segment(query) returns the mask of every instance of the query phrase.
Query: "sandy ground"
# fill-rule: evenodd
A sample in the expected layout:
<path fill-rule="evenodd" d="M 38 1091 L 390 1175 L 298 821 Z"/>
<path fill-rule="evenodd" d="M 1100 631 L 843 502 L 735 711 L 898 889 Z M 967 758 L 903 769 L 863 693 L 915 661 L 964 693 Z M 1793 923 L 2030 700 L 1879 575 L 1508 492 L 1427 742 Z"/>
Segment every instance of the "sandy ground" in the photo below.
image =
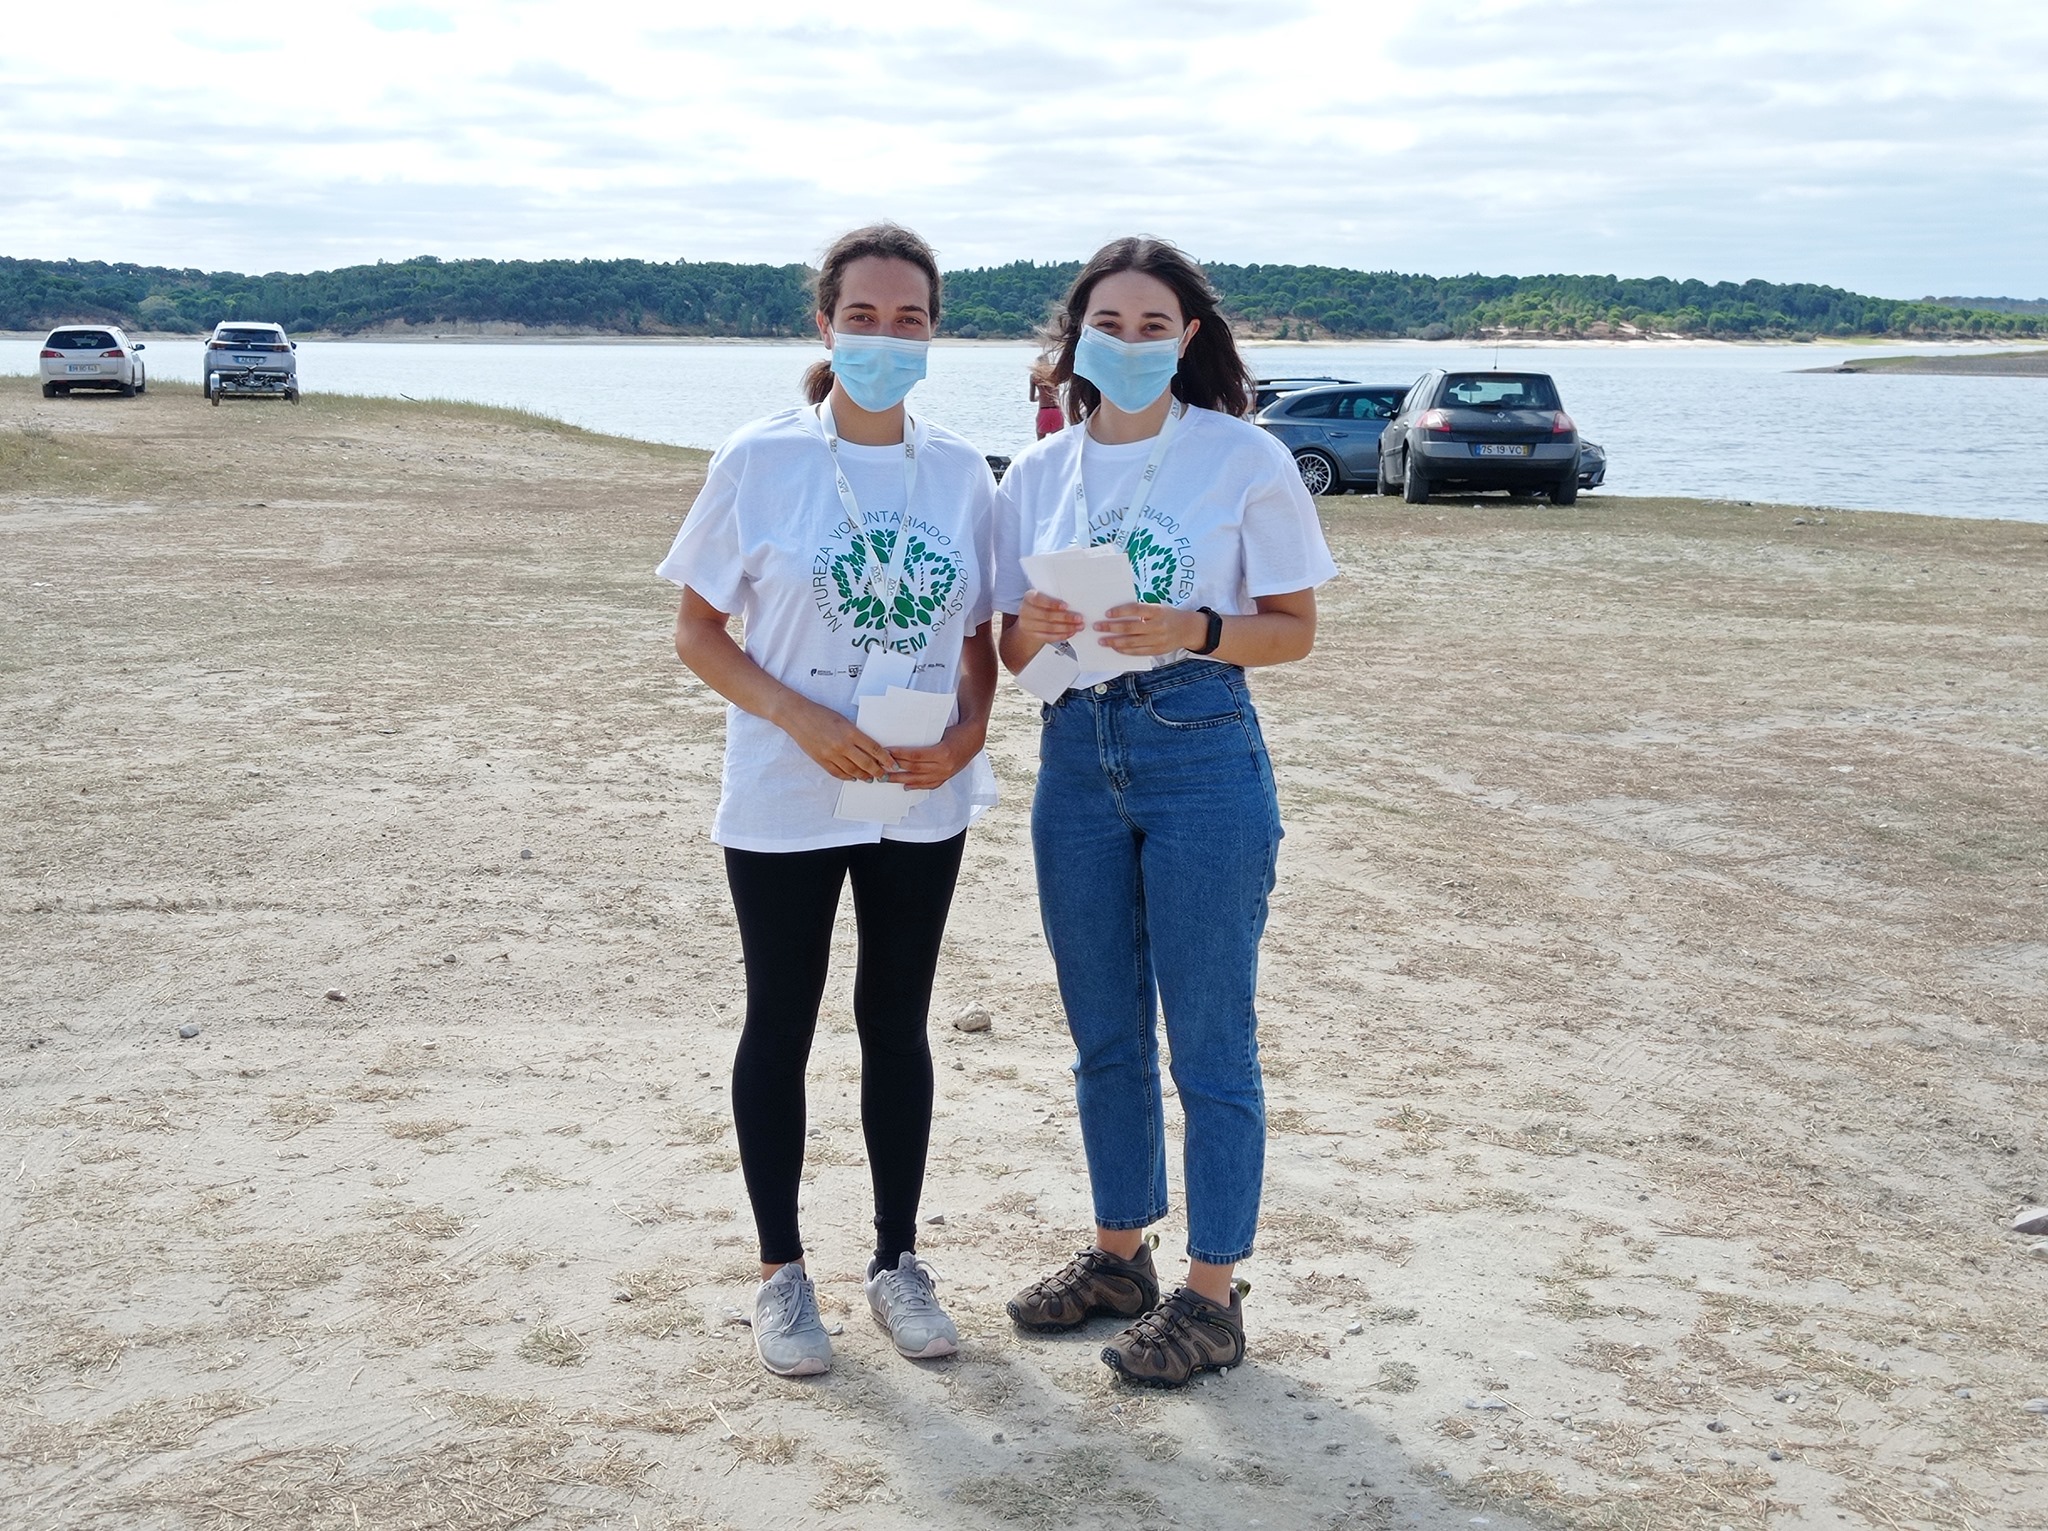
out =
<path fill-rule="evenodd" d="M 352 400 L 205 408 L 189 390 L 46 403 L 12 378 L 0 397 L 0 1521 L 11 1527 L 1945 1527 L 2048 1528 L 2048 1336 L 2048 1262 L 2005 1224 L 2048 1191 L 2041 1108 L 2048 1091 L 2048 526 L 1609 498 L 1548 506 L 1324 502 L 1340 563 L 1314 659 L 1257 681 L 1289 827 L 1262 988 L 1273 1143 L 1246 1367 L 1175 1397 L 1120 1390 L 1094 1360 L 1105 1331 L 1051 1342 L 1013 1333 L 1002 1301 L 1081 1242 L 1088 1217 L 1062 1025 L 1034 914 L 1027 834 L 1034 713 L 1007 690 L 992 746 L 1008 801 L 973 837 L 939 986 L 940 1094 L 924 1244 L 966 1338 L 955 1363 L 899 1360 L 860 1306 L 867 1212 L 844 960 L 814 1060 L 807 1228 L 840 1359 L 822 1382 L 767 1378 L 730 1314 L 749 1305 L 754 1250 L 723 1091 L 741 1005 L 736 940 L 708 825 L 721 714 L 669 654 L 670 594 L 649 576 L 701 474 L 702 454 L 616 442 L 501 412 Z M 978 1002 L 994 1030 L 963 1035 L 947 1019 Z"/>
<path fill-rule="evenodd" d="M 2048 376 L 2048 348 L 1982 354 L 1881 356 L 1827 367 L 1802 370 L 1817 372 L 1957 375 Z"/>

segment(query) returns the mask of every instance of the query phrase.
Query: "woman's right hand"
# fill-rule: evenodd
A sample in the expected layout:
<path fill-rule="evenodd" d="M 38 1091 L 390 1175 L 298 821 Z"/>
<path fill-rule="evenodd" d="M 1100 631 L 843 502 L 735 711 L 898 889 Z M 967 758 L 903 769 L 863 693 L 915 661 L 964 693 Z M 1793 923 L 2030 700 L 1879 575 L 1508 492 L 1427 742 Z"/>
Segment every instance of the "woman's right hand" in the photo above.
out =
<path fill-rule="evenodd" d="M 1065 603 L 1034 590 L 1026 594 L 1020 606 L 1016 621 L 1017 629 L 1027 638 L 1040 647 L 1068 640 L 1080 633 L 1084 625 L 1080 614 Z"/>
<path fill-rule="evenodd" d="M 852 721 L 824 705 L 803 700 L 787 718 L 775 720 L 809 757 L 834 778 L 844 781 L 880 781 L 900 768 L 884 747 L 864 734 Z"/>

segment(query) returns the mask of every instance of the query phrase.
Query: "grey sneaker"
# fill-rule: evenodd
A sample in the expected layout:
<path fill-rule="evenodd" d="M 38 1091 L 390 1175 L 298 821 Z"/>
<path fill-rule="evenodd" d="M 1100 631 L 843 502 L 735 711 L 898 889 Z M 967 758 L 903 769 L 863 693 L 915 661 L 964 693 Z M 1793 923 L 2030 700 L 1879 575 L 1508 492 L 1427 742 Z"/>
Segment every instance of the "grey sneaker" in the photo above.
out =
<path fill-rule="evenodd" d="M 913 1253 L 904 1251 L 894 1269 L 872 1268 L 864 1286 L 876 1321 L 888 1330 L 898 1352 L 910 1358 L 929 1359 L 954 1355 L 958 1349 L 957 1328 L 936 1301 L 933 1270 Z"/>
<path fill-rule="evenodd" d="M 801 1264 L 782 1265 L 757 1291 L 752 1329 L 755 1348 L 762 1363 L 771 1373 L 789 1377 L 818 1375 L 830 1370 L 832 1348 L 818 1312 L 814 1288 Z"/>

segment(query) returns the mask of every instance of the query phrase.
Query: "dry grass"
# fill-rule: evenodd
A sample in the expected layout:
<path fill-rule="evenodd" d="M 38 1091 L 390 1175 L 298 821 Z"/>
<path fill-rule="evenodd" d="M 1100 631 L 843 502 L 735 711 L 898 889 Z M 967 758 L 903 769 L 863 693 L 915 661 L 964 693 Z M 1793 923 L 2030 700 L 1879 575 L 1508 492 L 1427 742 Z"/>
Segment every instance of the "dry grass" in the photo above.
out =
<path fill-rule="evenodd" d="M 1115 1455 L 1101 1448 L 1081 1447 L 1057 1453 L 1041 1470 L 966 1478 L 956 1486 L 955 1499 L 1006 1523 L 1030 1528 L 1034 1531 L 1056 1531 L 1091 1523 L 1110 1523 L 1159 1515 L 1159 1500 L 1145 1488 L 1124 1483 L 1117 1472 Z"/>
<path fill-rule="evenodd" d="M 364 1209 L 368 1216 L 385 1221 L 390 1227 L 426 1240 L 446 1240 L 462 1232 L 466 1224 L 462 1218 L 442 1208 L 417 1205 L 400 1200 L 390 1199 L 371 1203 Z"/>
<path fill-rule="evenodd" d="M 323 1285 L 338 1280 L 360 1254 L 359 1242 L 351 1236 L 337 1235 L 315 1241 L 253 1241 L 232 1246 L 229 1257 L 238 1279 L 260 1292 L 289 1292 Z"/>
<path fill-rule="evenodd" d="M 258 1411 L 263 1405 L 237 1390 L 217 1390 L 184 1397 L 155 1397 L 129 1404 L 104 1415 L 64 1421 L 35 1420 L 20 1430 L 5 1454 L 34 1466 L 77 1461 L 91 1452 L 123 1456 L 171 1451 L 190 1446 L 209 1427 L 218 1421 Z"/>
<path fill-rule="evenodd" d="M 386 1131 L 393 1137 L 404 1141 L 439 1142 L 469 1124 L 454 1119 L 436 1118 L 386 1123 Z"/>
<path fill-rule="evenodd" d="M 125 1496 L 126 1508 L 144 1512 L 169 1511 L 202 1531 L 245 1531 L 250 1526 L 289 1527 L 294 1531 L 357 1531 L 364 1527 L 433 1527 L 437 1531 L 505 1531 L 549 1515 L 555 1524 L 574 1524 L 590 1516 L 591 1500 L 621 1508 L 643 1489 L 651 1463 L 613 1448 L 594 1454 L 580 1448 L 567 1430 L 543 1421 L 520 1428 L 441 1441 L 394 1464 L 360 1462 L 346 1449 L 272 1451 L 190 1470 Z M 580 1509 L 561 1502 L 571 1493 L 585 1502 Z"/>
<path fill-rule="evenodd" d="M 588 1357 L 588 1349 L 581 1337 L 565 1326 L 549 1323 L 540 1323 L 529 1329 L 517 1348 L 519 1357 L 532 1362 L 555 1367 L 581 1366 Z"/>

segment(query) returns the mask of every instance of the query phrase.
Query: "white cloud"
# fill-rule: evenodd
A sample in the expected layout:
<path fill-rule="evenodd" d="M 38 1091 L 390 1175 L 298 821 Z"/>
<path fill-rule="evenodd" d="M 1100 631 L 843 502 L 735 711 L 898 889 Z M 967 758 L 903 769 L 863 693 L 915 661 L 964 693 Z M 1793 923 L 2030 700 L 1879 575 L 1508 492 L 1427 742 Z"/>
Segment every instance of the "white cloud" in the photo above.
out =
<path fill-rule="evenodd" d="M 2038 250 L 2048 229 L 2048 104 L 2033 86 L 2048 58 L 2048 10 L 2022 0 L 1953 7 L 1912 0 L 1550 0 L 1476 0 L 1450 12 L 1383 0 L 1116 0 L 1025 8 L 982 0 L 903 0 L 881 20 L 816 0 L 753 9 L 462 0 L 258 14 L 214 0 L 164 6 L 108 0 L 88 14 L 36 7 L 0 36 L 0 193 L 8 210 L 4 253 L 287 270 L 414 254 L 793 260 L 812 256 L 841 226 L 886 214 L 920 227 L 952 264 L 1076 257 L 1122 231 L 1163 233 L 1211 260 L 1310 262 L 1442 272 L 1580 271 L 1818 280 L 1899 295 L 1954 291 L 2042 295 Z M 144 67 L 118 91 L 78 92 L 69 58 L 105 56 L 95 39 L 114 34 Z"/>

